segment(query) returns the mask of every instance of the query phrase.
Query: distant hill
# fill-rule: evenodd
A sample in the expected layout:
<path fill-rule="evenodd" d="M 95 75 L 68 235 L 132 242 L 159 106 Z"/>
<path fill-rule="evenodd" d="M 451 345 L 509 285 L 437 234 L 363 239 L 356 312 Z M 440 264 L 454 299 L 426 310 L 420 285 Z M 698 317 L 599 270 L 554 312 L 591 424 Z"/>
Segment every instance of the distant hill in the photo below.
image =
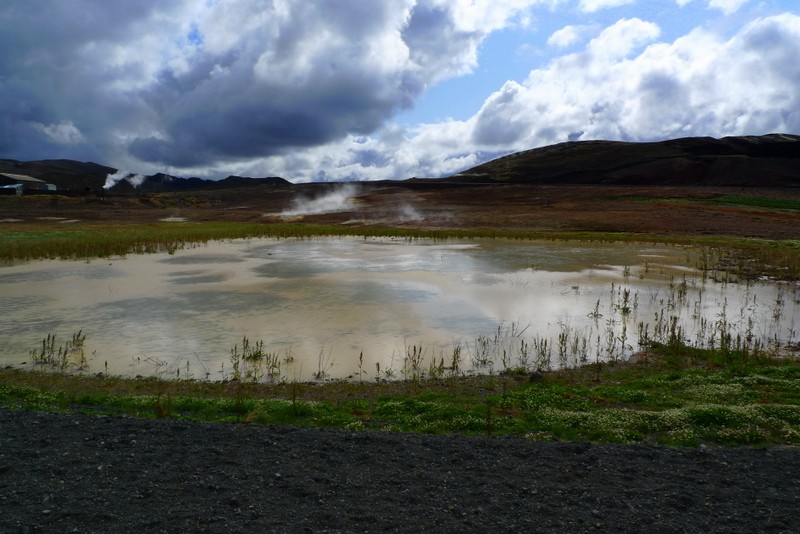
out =
<path fill-rule="evenodd" d="M 677 139 L 659 142 L 637 143 L 605 141 L 585 141 L 569 142 L 516 153 L 482 164 L 445 179 L 451 182 L 523 183 L 549 185 L 570 184 L 621 185 L 674 185 L 768 187 L 800 187 L 800 135 L 770 134 L 762 136 L 730 137 L 719 139 L 707 137 Z"/>
<path fill-rule="evenodd" d="M 82 191 L 87 188 L 100 189 L 105 182 L 107 175 L 115 173 L 116 169 L 94 163 L 86 163 L 69 160 L 46 160 L 23 162 L 6 159 L 0 159 L 0 173 L 8 173 L 26 175 L 54 184 L 60 189 L 67 189 Z"/>
<path fill-rule="evenodd" d="M 477 166 L 447 178 L 415 178 L 401 182 L 391 182 L 398 185 L 435 184 L 455 186 L 461 184 L 503 184 L 566 185 L 575 184 L 616 185 L 723 186 L 760 187 L 800 187 L 800 135 L 770 134 L 762 136 L 727 137 L 720 139 L 705 137 L 684 138 L 657 142 L 637 143 L 609 141 L 586 141 L 568 142 L 511 154 Z M 24 174 L 54 184 L 61 190 L 83 191 L 88 188 L 97 191 L 103 187 L 108 176 L 116 173 L 117 169 L 95 163 L 66 160 L 44 160 L 23 162 L 0 158 L 0 173 Z M 232 175 L 217 181 L 193 177 L 185 178 L 158 173 L 151 176 L 137 177 L 139 191 L 156 192 L 221 189 L 234 189 L 259 185 L 292 186 L 291 182 L 279 177 L 253 178 Z M 134 186 L 124 179 L 111 188 L 111 192 L 134 192 Z"/>
<path fill-rule="evenodd" d="M 291 182 L 279 177 L 254 178 L 237 176 L 232 175 L 222 180 L 210 180 L 193 177 L 185 178 L 173 176 L 161 173 L 146 176 L 142 183 L 136 189 L 147 192 L 160 192 L 221 189 L 232 189 L 259 185 L 286 186 L 292 186 Z M 110 191 L 132 190 L 133 186 L 127 182 L 123 181 L 112 187 Z"/>
<path fill-rule="evenodd" d="M 108 176 L 116 173 L 118 169 L 90 162 L 81 162 L 70 160 L 44 160 L 23 162 L 9 159 L 0 159 L 0 173 L 7 173 L 27 175 L 54 184 L 61 190 L 84 191 L 88 188 L 97 191 L 103 188 Z M 222 180 L 211 180 L 192 177 L 185 178 L 159 173 L 152 175 L 144 176 L 136 190 L 148 192 L 158 192 L 238 188 L 259 185 L 291 185 L 291 182 L 279 177 L 253 178 L 232 175 Z M 111 188 L 111 192 L 133 192 L 135 187 L 123 179 Z"/>

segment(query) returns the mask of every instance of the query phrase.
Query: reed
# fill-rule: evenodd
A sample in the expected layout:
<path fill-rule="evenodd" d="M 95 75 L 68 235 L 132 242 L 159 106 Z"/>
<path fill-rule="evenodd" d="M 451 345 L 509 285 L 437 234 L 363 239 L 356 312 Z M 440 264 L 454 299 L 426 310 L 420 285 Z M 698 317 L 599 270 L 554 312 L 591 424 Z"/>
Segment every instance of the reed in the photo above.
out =
<path fill-rule="evenodd" d="M 0 228 L 0 263 L 40 259 L 67 259 L 108 257 L 142 253 L 170 252 L 210 241 L 249 238 L 292 238 L 303 239 L 328 236 L 345 236 L 443 240 L 479 238 L 503 239 L 593 241 L 600 242 L 630 242 L 687 245 L 700 252 L 698 261 L 703 273 L 725 273 L 750 278 L 766 275 L 789 280 L 800 280 L 800 240 L 781 241 L 732 237 L 664 236 L 644 234 L 601 232 L 565 232 L 476 228 L 472 229 L 424 229 L 377 227 L 358 227 L 296 223 L 274 223 L 264 224 L 227 222 L 159 223 L 145 224 L 109 224 L 77 223 L 68 227 L 53 224 L 7 223 Z"/>
<path fill-rule="evenodd" d="M 294 384 L 213 383 L 198 381 L 129 380 L 0 369 L 0 406 L 21 409 L 60 411 L 89 411 L 103 414 L 213 421 L 228 421 L 342 428 L 350 431 L 371 430 L 523 437 L 532 440 L 576 440 L 692 446 L 715 444 L 733 446 L 800 445 L 800 400 L 797 393 L 800 382 L 800 360 L 746 358 L 744 354 L 658 345 L 653 347 L 648 362 L 608 363 L 601 376 L 590 366 L 546 373 L 532 382 L 524 375 L 514 374 L 421 381 L 412 393 L 395 382 L 359 383 L 332 381 L 304 388 Z M 692 364 L 700 361 L 714 362 L 712 366 Z M 670 358 L 682 361 L 678 367 Z"/>
<path fill-rule="evenodd" d="M 649 318 L 640 312 L 639 291 L 625 284 L 611 283 L 607 300 L 598 298 L 592 308 L 558 320 L 556 331 L 531 330 L 531 324 L 521 327 L 518 322 L 502 323 L 489 333 L 477 333 L 475 338 L 455 340 L 450 351 L 440 350 L 438 354 L 422 343 L 407 344 L 398 352 L 392 354 L 389 363 L 376 363 L 375 381 L 398 379 L 415 383 L 425 380 L 456 376 L 515 372 L 525 374 L 580 367 L 592 361 L 598 365 L 647 357 L 647 350 L 659 346 L 669 347 L 672 352 L 666 359 L 684 365 L 674 358 L 683 352 L 696 356 L 706 349 L 732 359 L 734 355 L 755 359 L 788 355 L 798 347 L 799 290 L 796 284 L 773 284 L 772 296 L 759 301 L 754 282 L 745 282 L 716 295 L 698 279 L 683 276 L 669 279 L 665 289 L 650 292 L 649 303 L 656 306 Z M 253 342 L 245 336 L 231 349 L 229 361 L 220 367 L 220 378 L 225 381 L 282 383 L 296 364 L 291 348 L 267 348 L 262 340 Z M 32 365 L 67 372 L 86 370 L 85 337 L 79 331 L 67 345 L 56 347 L 55 334 L 48 334 L 31 354 Z M 157 376 L 189 379 L 193 376 L 189 358 L 178 354 L 173 362 L 147 359 Z M 312 377 L 316 381 L 331 380 L 334 363 L 332 347 L 321 347 Z M 354 369 L 344 369 L 340 376 L 357 377 L 363 383 L 366 374 L 363 350 L 353 361 Z M 210 373 L 195 354 L 206 380 Z M 737 302 L 735 309 L 728 305 L 728 296 L 735 297 Z"/>
<path fill-rule="evenodd" d="M 72 338 L 63 344 L 56 347 L 56 334 L 48 334 L 43 338 L 39 349 L 34 349 L 29 352 L 33 366 L 41 368 L 46 367 L 64 372 L 71 368 L 77 371 L 82 371 L 88 369 L 88 364 L 85 352 L 85 343 L 86 337 L 81 330 L 72 334 Z"/>

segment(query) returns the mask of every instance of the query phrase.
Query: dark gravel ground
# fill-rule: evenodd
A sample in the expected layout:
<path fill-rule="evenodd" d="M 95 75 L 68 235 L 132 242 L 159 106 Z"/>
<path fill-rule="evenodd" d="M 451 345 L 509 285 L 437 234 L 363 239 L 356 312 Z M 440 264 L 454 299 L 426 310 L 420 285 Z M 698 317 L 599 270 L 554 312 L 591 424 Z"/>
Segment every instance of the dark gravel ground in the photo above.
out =
<path fill-rule="evenodd" d="M 646 446 L 594 445 L 583 443 L 537 443 L 514 439 L 425 436 L 394 433 L 362 433 L 226 424 L 209 424 L 0 410 L 0 533 L 33 532 L 418 532 L 490 531 L 495 532 L 799 532 L 800 524 L 800 450 L 788 448 L 762 449 L 735 448 L 670 449 Z"/>

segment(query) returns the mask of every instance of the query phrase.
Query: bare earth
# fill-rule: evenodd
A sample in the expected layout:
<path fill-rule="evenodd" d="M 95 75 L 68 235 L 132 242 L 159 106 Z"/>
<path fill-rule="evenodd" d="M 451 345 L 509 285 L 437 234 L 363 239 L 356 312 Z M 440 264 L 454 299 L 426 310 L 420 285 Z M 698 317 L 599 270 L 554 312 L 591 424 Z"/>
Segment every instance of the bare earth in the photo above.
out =
<path fill-rule="evenodd" d="M 644 446 L 592 445 L 584 443 L 538 443 L 515 439 L 422 436 L 394 433 L 354 433 L 320 430 L 19 412 L 0 410 L 0 532 L 467 532 L 797 532 L 800 528 L 800 455 L 794 449 L 672 449 Z"/>
<path fill-rule="evenodd" d="M 0 534 L 22 532 L 465 532 L 800 532 L 800 453 L 792 448 L 680 449 L 576 443 L 537 443 L 514 439 L 447 437 L 141 420 L 0 410 Z M 353 210 L 303 218 L 307 222 L 425 227 L 658 233 L 664 235 L 728 235 L 782 239 L 800 239 L 800 214 L 704 203 L 722 194 L 800 200 L 800 191 L 717 188 L 496 186 L 492 187 L 382 186 L 362 185 Z M 298 192 L 310 198 L 323 194 L 329 186 L 287 187 L 116 197 L 0 197 L 0 220 L 49 225 L 72 221 L 111 223 L 148 222 L 169 218 L 269 222 L 292 204 Z M 690 198 L 692 202 L 671 202 L 673 197 Z"/>
<path fill-rule="evenodd" d="M 402 185 L 364 183 L 357 186 L 352 210 L 295 218 L 307 222 L 356 225 L 403 226 L 429 228 L 464 228 L 513 229 L 533 231 L 587 231 L 653 233 L 664 235 L 729 235 L 777 239 L 800 239 L 800 212 L 708 203 L 723 194 L 800 201 L 800 188 L 768 189 L 720 187 L 570 186 L 498 185 L 490 186 L 463 186 L 424 184 Z M 293 207 L 297 198 L 316 198 L 340 186 L 327 184 L 309 184 L 284 187 L 260 186 L 227 190 L 98 197 L 0 197 L 0 220 L 41 221 L 52 225 L 57 216 L 63 221 L 101 222 L 105 223 L 150 222 L 161 220 L 271 222 L 280 221 L 282 212 Z"/>

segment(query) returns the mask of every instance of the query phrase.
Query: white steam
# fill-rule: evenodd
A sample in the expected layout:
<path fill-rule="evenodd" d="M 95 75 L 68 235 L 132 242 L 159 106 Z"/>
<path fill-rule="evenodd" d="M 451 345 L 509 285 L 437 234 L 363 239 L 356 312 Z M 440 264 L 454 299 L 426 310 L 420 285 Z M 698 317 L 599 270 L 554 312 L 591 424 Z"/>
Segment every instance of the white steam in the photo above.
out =
<path fill-rule="evenodd" d="M 411 222 L 424 220 L 422 214 L 413 206 L 409 204 L 402 204 L 398 210 L 398 218 L 399 222 Z"/>
<path fill-rule="evenodd" d="M 107 176 L 103 189 L 110 189 L 118 183 L 124 180 L 128 182 L 133 186 L 138 188 L 147 178 L 143 175 L 131 173 L 127 171 L 119 170 L 115 173 L 111 174 Z"/>
<path fill-rule="evenodd" d="M 358 187 L 348 184 L 322 196 L 313 199 L 303 198 L 296 198 L 293 200 L 292 207 L 283 211 L 281 216 L 291 217 L 341 212 L 355 210 L 355 197 L 358 193 Z"/>

